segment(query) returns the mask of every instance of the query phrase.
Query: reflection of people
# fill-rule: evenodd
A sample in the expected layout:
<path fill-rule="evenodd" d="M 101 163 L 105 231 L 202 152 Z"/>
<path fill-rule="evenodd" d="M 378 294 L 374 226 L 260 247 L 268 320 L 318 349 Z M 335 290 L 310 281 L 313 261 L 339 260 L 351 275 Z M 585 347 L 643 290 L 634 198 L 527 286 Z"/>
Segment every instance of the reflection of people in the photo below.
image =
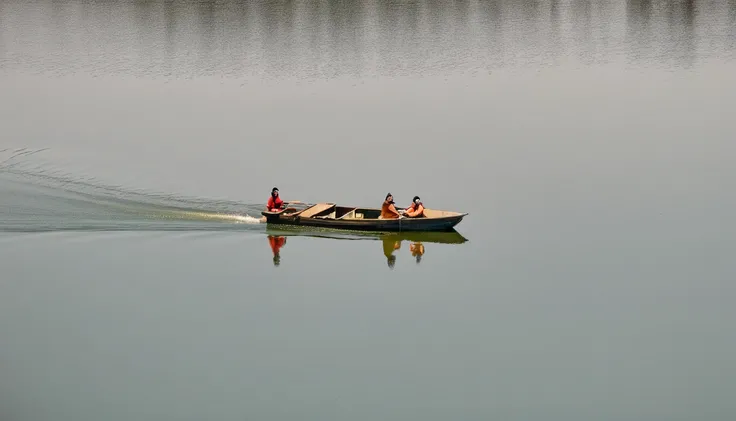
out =
<path fill-rule="evenodd" d="M 273 262 L 274 266 L 279 266 L 280 262 L 280 250 L 285 244 L 286 240 L 286 236 L 275 236 L 269 235 L 268 238 L 273 254 Z"/>
<path fill-rule="evenodd" d="M 389 268 L 393 269 L 395 265 L 396 257 L 393 253 L 396 250 L 400 249 L 401 241 L 394 239 L 390 237 L 385 237 L 382 239 L 384 255 L 387 257 L 387 263 Z"/>
<path fill-rule="evenodd" d="M 424 253 L 424 245 L 420 242 L 415 242 L 410 245 L 410 251 L 412 255 L 416 257 L 416 263 L 419 264 Z"/>
<path fill-rule="evenodd" d="M 423 205 L 418 195 L 413 198 L 412 204 L 408 207 L 404 213 L 404 216 L 412 218 L 424 216 L 424 209 Z"/>
<path fill-rule="evenodd" d="M 400 215 L 395 206 L 392 194 L 388 193 L 382 205 L 380 219 L 396 219 L 400 217 Z"/>

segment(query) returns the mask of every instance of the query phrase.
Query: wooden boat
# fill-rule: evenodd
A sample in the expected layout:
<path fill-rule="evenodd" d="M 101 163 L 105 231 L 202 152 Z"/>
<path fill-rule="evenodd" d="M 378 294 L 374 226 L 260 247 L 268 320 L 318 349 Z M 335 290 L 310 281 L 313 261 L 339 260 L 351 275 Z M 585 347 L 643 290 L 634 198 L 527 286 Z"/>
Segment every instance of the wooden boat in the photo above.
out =
<path fill-rule="evenodd" d="M 424 209 L 424 216 L 415 218 L 384 219 L 380 218 L 381 209 L 343 206 L 338 206 L 334 203 L 318 203 L 301 210 L 289 208 L 276 212 L 263 211 L 262 214 L 267 224 L 282 224 L 361 231 L 396 232 L 419 231 L 450 231 L 468 214 L 430 209 Z"/>

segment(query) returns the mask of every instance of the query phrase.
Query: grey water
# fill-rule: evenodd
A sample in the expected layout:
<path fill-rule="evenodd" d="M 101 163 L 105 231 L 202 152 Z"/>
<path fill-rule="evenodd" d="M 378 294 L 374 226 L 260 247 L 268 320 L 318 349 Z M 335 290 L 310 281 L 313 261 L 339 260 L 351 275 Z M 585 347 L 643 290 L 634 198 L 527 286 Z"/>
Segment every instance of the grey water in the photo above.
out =
<path fill-rule="evenodd" d="M 736 418 L 735 302 L 736 206 L 736 4 L 733 0 L 647 1 L 348 1 L 196 2 L 10 1 L 0 1 L 0 418 L 4 421 L 320 419 L 383 420 L 720 420 Z M 285 199 L 378 207 L 389 191 L 403 207 L 417 194 L 429 208 L 469 212 L 455 233 L 410 235 L 340 233 L 268 227 L 257 220 L 274 185 Z"/>

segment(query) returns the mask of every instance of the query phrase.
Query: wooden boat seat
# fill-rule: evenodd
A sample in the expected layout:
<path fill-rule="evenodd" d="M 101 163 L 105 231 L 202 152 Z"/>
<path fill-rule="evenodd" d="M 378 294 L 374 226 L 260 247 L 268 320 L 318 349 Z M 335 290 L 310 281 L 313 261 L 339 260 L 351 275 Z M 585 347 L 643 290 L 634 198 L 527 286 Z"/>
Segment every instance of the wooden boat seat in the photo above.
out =
<path fill-rule="evenodd" d="M 326 215 L 321 215 L 315 216 L 312 218 L 327 219 L 335 219 L 336 212 L 334 211 Z"/>
<path fill-rule="evenodd" d="M 355 219 L 356 211 L 355 209 L 354 209 L 349 212 L 346 213 L 338 218 L 336 219 Z"/>
<path fill-rule="evenodd" d="M 358 208 L 338 206 L 332 206 L 322 211 L 317 213 L 311 218 L 323 219 L 344 220 L 355 219 L 355 214 Z"/>
<path fill-rule="evenodd" d="M 333 203 L 321 203 L 313 206 L 304 210 L 300 215 L 301 218 L 310 218 L 314 217 L 319 214 L 335 207 L 337 205 Z"/>

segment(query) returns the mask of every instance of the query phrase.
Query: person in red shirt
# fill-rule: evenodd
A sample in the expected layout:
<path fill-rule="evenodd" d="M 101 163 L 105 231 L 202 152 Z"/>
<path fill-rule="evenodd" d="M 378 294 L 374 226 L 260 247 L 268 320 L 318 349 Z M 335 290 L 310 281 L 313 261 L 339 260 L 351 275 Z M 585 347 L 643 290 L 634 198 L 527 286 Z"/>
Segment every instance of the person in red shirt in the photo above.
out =
<path fill-rule="evenodd" d="M 284 202 L 279 196 L 279 192 L 278 188 L 274 187 L 271 193 L 271 197 L 267 200 L 266 211 L 273 212 L 277 212 L 281 210 L 284 206 Z"/>

